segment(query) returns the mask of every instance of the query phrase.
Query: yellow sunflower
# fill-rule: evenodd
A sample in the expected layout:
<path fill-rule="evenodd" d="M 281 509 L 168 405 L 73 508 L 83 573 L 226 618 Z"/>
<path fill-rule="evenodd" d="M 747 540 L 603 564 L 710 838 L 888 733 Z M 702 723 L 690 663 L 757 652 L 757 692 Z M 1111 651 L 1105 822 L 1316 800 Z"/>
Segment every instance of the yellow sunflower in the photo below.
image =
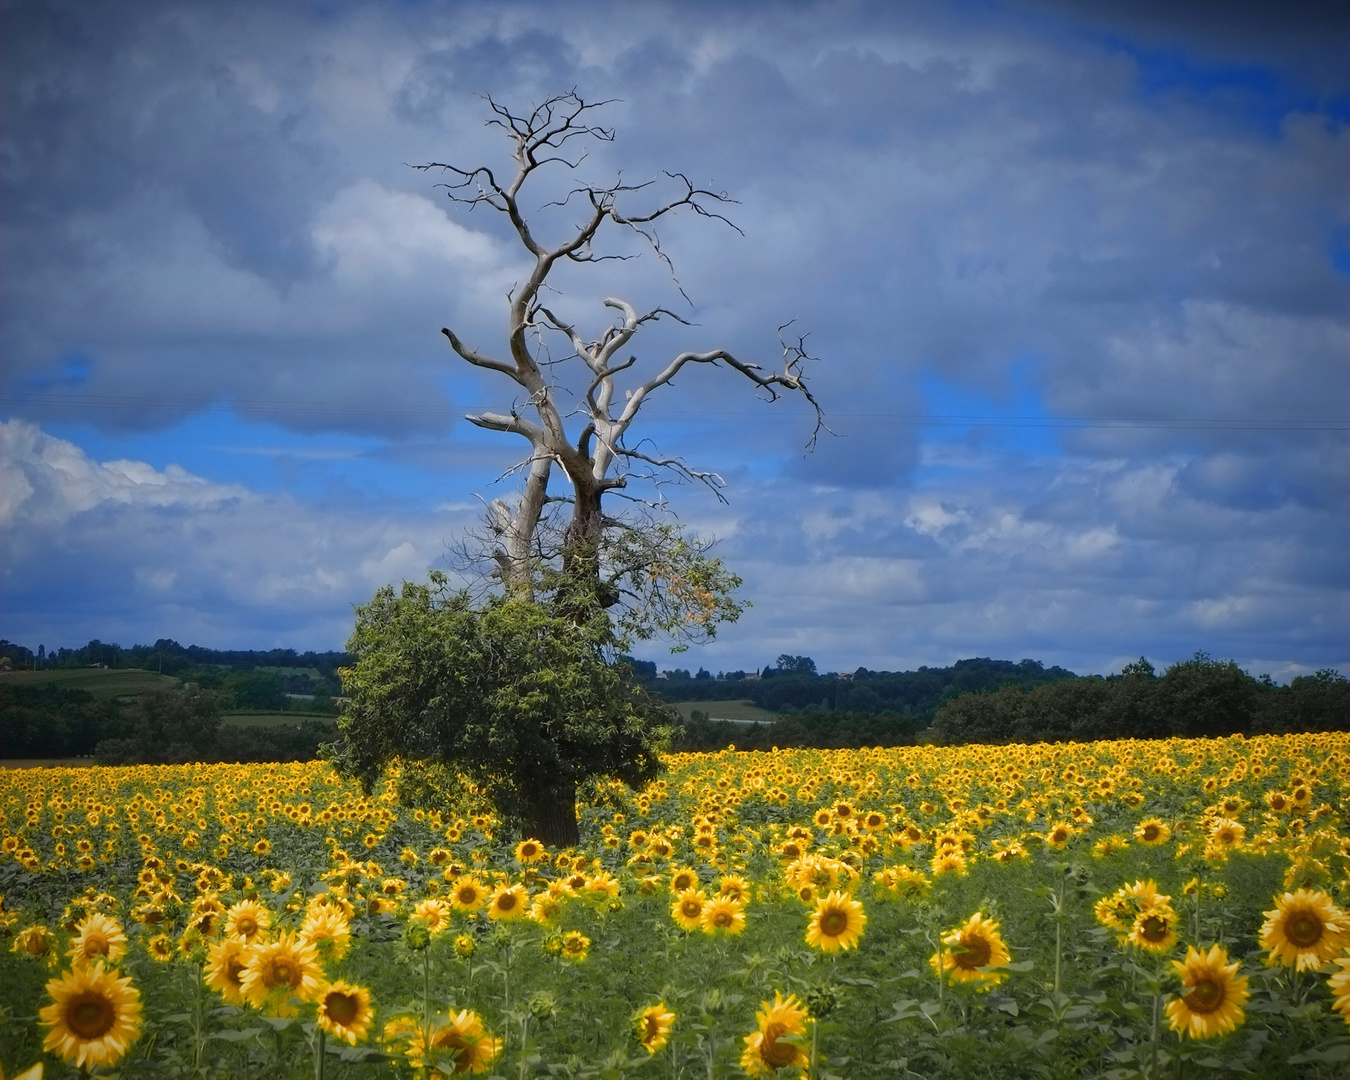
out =
<path fill-rule="evenodd" d="M 374 1016 L 369 989 L 345 982 L 337 982 L 321 986 L 317 993 L 317 1023 L 322 1029 L 352 1045 L 366 1037 Z"/>
<path fill-rule="evenodd" d="M 1063 848 L 1075 834 L 1075 830 L 1072 825 L 1064 822 L 1054 823 L 1044 836 L 1044 842 L 1052 847 Z"/>
<path fill-rule="evenodd" d="M 413 909 L 411 917 L 425 925 L 431 936 L 437 936 L 450 926 L 450 906 L 444 901 L 437 898 L 429 898 L 418 902 Z"/>
<path fill-rule="evenodd" d="M 1204 855 L 1211 859 L 1220 860 L 1226 858 L 1229 852 L 1241 848 L 1246 832 L 1245 827 L 1238 822 L 1225 818 L 1216 818 L 1210 826 Z"/>
<path fill-rule="evenodd" d="M 972 982 L 980 989 L 987 989 L 1006 979 L 1006 972 L 999 970 L 1010 962 L 1010 954 L 998 931 L 998 922 L 983 918 L 982 912 L 976 912 L 963 927 L 951 930 L 940 939 L 944 947 L 930 958 L 930 964 L 939 976 L 955 982 Z"/>
<path fill-rule="evenodd" d="M 1176 925 L 1178 920 L 1175 912 L 1169 904 L 1157 904 L 1140 911 L 1129 928 L 1128 939 L 1129 943 L 1144 950 L 1159 953 L 1169 951 L 1177 941 Z"/>
<path fill-rule="evenodd" d="M 807 944 L 826 952 L 846 950 L 856 945 L 862 934 L 867 918 L 862 904 L 840 891 L 834 891 L 818 902 L 808 924 L 805 939 Z"/>
<path fill-rule="evenodd" d="M 697 889 L 699 885 L 699 879 L 697 873 L 690 868 L 677 867 L 671 872 L 670 889 L 677 896 L 691 889 Z"/>
<path fill-rule="evenodd" d="M 205 975 L 207 985 L 222 995 L 228 1004 L 245 1005 L 247 1000 L 243 990 L 242 977 L 250 947 L 235 938 L 226 938 L 209 946 Z"/>
<path fill-rule="evenodd" d="M 424 1063 L 433 1068 L 438 1064 L 451 1068 L 454 1073 L 485 1073 L 500 1052 L 501 1043 L 484 1030 L 481 1018 L 474 1011 L 464 1010 L 445 1019 L 449 1022 L 433 1029 L 429 1040 L 424 1040 L 420 1033 L 412 1038 L 408 1055 L 415 1067 L 422 1068 Z"/>
<path fill-rule="evenodd" d="M 1325 892 L 1318 890 L 1300 889 L 1276 899 L 1276 910 L 1265 912 L 1266 920 L 1260 931 L 1261 944 L 1270 952 L 1268 963 L 1293 966 L 1299 971 L 1320 969 L 1339 952 L 1350 929 L 1350 920 Z"/>
<path fill-rule="evenodd" d="M 1350 951 L 1336 959 L 1335 963 L 1341 970 L 1332 975 L 1328 980 L 1328 987 L 1333 996 L 1332 1009 L 1337 1012 L 1341 1013 L 1347 1024 L 1350 1025 Z"/>
<path fill-rule="evenodd" d="M 525 917 L 529 909 L 529 897 L 524 885 L 500 886 L 492 895 L 488 908 L 488 917 L 493 920 L 511 921 Z"/>
<path fill-rule="evenodd" d="M 33 924 L 18 933 L 11 945 L 10 951 L 29 959 L 45 959 L 49 965 L 54 966 L 57 960 L 53 949 L 53 937 L 50 930 L 44 924 Z"/>
<path fill-rule="evenodd" d="M 486 899 L 486 892 L 481 882 L 476 878 L 470 875 L 461 877 L 456 881 L 449 894 L 451 904 L 457 911 L 470 912 L 475 911 L 482 907 Z"/>
<path fill-rule="evenodd" d="M 967 861 L 963 853 L 956 849 L 945 849 L 934 856 L 930 864 L 933 875 L 937 876 L 946 873 L 953 873 L 961 877 L 967 872 Z"/>
<path fill-rule="evenodd" d="M 159 934 L 149 940 L 146 944 L 147 951 L 153 959 L 159 962 L 167 962 L 173 959 L 176 951 L 174 944 L 166 934 Z"/>
<path fill-rule="evenodd" d="M 85 966 L 77 966 L 45 986 L 52 1003 L 42 1008 L 39 1014 L 43 1025 L 51 1028 L 44 1041 L 44 1048 L 59 1055 L 64 1061 L 81 1069 L 91 1066 L 113 1066 L 122 1058 L 139 1036 L 141 1013 L 140 996 L 130 979 L 104 967 L 100 960 Z"/>
<path fill-rule="evenodd" d="M 309 911 L 299 932 L 302 940 L 314 945 L 321 959 L 339 959 L 346 954 L 350 946 L 351 937 L 349 923 L 341 908 L 333 906 L 313 906 Z"/>
<path fill-rule="evenodd" d="M 294 1008 L 288 1004 L 291 998 L 313 1001 L 322 984 L 323 976 L 314 946 L 292 933 L 278 935 L 274 941 L 257 944 L 250 949 L 240 981 L 243 992 L 250 1004 L 278 1015 L 290 1015 Z"/>
<path fill-rule="evenodd" d="M 700 919 L 703 932 L 712 935 L 735 935 L 744 930 L 746 923 L 745 909 L 741 901 L 730 895 L 720 895 L 713 898 L 704 906 Z"/>
<path fill-rule="evenodd" d="M 746 878 L 740 875 L 725 875 L 719 881 L 719 895 L 732 897 L 743 904 L 750 900 L 750 885 Z"/>
<path fill-rule="evenodd" d="M 247 944 L 254 944 L 265 940 L 267 931 L 271 923 L 271 913 L 266 907 L 255 901 L 244 900 L 228 907 L 225 916 L 225 931 L 227 936 L 235 938 Z"/>
<path fill-rule="evenodd" d="M 1119 931 L 1124 930 L 1129 922 L 1136 914 L 1133 904 L 1119 893 L 1102 897 L 1094 906 L 1094 917 L 1106 928 Z"/>
<path fill-rule="evenodd" d="M 515 847 L 515 859 L 526 865 L 538 862 L 548 857 L 546 848 L 540 841 L 530 838 L 525 838 Z"/>
<path fill-rule="evenodd" d="M 634 1019 L 639 1041 L 649 1054 L 654 1054 L 666 1044 L 676 1015 L 668 1010 L 662 1001 L 641 1010 Z"/>
<path fill-rule="evenodd" d="M 75 929 L 76 937 L 67 953 L 75 966 L 101 961 L 111 965 L 116 964 L 126 954 L 127 938 L 121 926 L 115 919 L 98 912 L 91 912 L 78 923 Z"/>
<path fill-rule="evenodd" d="M 1160 845 L 1167 842 L 1171 838 L 1172 830 L 1168 825 L 1156 817 L 1152 817 L 1142 820 L 1134 831 L 1134 836 L 1142 843 L 1149 845 Z"/>
<path fill-rule="evenodd" d="M 740 1064 L 745 1071 L 753 1076 L 774 1074 L 776 1070 L 787 1068 L 805 1070 L 809 1064 L 809 1057 L 802 1046 L 784 1041 L 784 1037 L 804 1034 L 809 1015 L 805 1007 L 800 1004 L 794 994 L 785 999 L 776 991 L 773 1003 L 762 1002 L 762 1007 L 756 1014 L 757 1030 L 744 1038 L 745 1045 Z"/>
<path fill-rule="evenodd" d="M 702 890 L 691 888 L 679 894 L 671 908 L 672 917 L 682 929 L 689 931 L 700 927 L 704 908 L 707 902 L 706 894 Z"/>
<path fill-rule="evenodd" d="M 1184 961 L 1172 961 L 1173 965 L 1181 979 L 1185 992 L 1167 1003 L 1166 1012 L 1171 1030 L 1194 1039 L 1206 1039 L 1232 1031 L 1245 1020 L 1242 1007 L 1249 995 L 1247 977 L 1238 975 L 1239 964 L 1235 961 L 1229 964 L 1226 950 L 1215 944 L 1206 953 L 1189 946 Z"/>
<path fill-rule="evenodd" d="M 574 962 L 580 962 L 586 960 L 591 943 L 591 939 L 579 931 L 571 930 L 565 933 L 562 938 L 560 954 L 563 959 Z"/>

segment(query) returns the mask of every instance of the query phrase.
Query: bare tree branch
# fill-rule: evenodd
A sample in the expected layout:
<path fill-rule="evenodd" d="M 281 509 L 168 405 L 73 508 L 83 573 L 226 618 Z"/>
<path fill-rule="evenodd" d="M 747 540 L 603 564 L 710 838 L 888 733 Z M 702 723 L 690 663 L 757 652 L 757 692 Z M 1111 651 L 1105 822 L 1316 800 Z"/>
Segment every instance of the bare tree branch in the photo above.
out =
<path fill-rule="evenodd" d="M 684 296 L 657 228 L 662 221 L 684 211 L 741 230 L 723 211 L 735 202 L 727 193 L 698 186 L 684 173 L 673 170 L 640 182 L 626 181 L 620 173 L 610 184 L 574 182 L 562 197 L 540 203 L 542 209 L 578 215 L 559 237 L 550 238 L 522 210 L 522 196 L 538 171 L 550 166 L 578 176 L 588 142 L 613 142 L 614 130 L 593 122 L 594 112 L 609 102 L 589 102 L 572 90 L 519 113 L 488 96 L 488 125 L 500 129 L 511 142 L 513 166 L 507 171 L 435 161 L 414 167 L 441 173 L 448 199 L 471 210 L 482 205 L 504 215 L 533 265 L 508 295 L 507 360 L 468 346 L 449 328 L 442 330 L 456 356 L 472 366 L 508 377 L 528 395 L 518 411 L 473 413 L 466 418 L 480 428 L 517 434 L 530 442 L 530 453 L 505 474 L 525 473 L 525 488 L 518 503 L 492 502 L 485 534 L 499 578 L 510 587 L 531 588 L 540 561 L 595 567 L 607 535 L 622 536 L 628 525 L 603 513 L 602 498 L 608 493 L 653 513 L 666 512 L 663 480 L 699 482 L 725 503 L 723 477 L 627 437 L 646 400 L 691 365 L 731 369 L 770 402 L 791 393 L 809 403 L 816 419 L 806 450 L 813 449 L 825 425 L 822 410 L 806 379 L 806 334 L 787 340 L 788 323 L 778 327 L 781 369 L 770 371 L 723 348 L 684 351 L 644 374 L 632 344 L 643 327 L 667 318 L 688 327 L 690 320 L 661 305 L 642 311 L 624 298 L 609 296 L 602 303 L 612 314 L 594 338 L 542 300 L 558 263 L 586 264 L 635 258 L 629 251 L 606 249 L 601 239 L 627 234 L 639 236 L 667 269 Z M 572 360 L 587 367 L 583 390 L 578 398 L 561 400 L 584 382 L 567 372 Z M 658 494 L 654 500 L 622 491 L 632 481 L 652 484 Z M 555 465 L 566 475 L 568 495 L 548 493 Z M 728 617 L 740 609 L 708 607 L 704 596 L 699 618 Z M 555 356 L 547 345 L 554 333 L 566 340 L 570 352 Z M 566 525 L 546 508 L 564 500 L 571 509 Z M 665 527 L 647 524 L 650 533 L 677 544 Z M 682 557 L 703 557 L 680 539 Z M 624 544 L 641 547 L 631 535 Z M 734 580 L 719 569 L 721 582 Z"/>

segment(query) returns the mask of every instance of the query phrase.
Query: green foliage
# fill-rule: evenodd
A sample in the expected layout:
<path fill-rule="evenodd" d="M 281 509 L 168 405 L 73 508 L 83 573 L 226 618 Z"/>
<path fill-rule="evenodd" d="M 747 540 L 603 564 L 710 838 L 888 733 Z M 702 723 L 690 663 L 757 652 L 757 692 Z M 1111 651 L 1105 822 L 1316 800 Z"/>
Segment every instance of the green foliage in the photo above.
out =
<path fill-rule="evenodd" d="M 731 595 L 742 583 L 742 579 L 728 570 L 722 560 L 709 555 L 710 543 L 692 535 L 675 523 L 647 523 L 641 525 L 615 524 L 602 539 L 599 558 L 601 599 L 613 612 L 614 629 L 620 643 L 628 647 L 633 641 L 664 637 L 675 642 L 672 652 L 684 651 L 689 645 L 714 639 L 719 623 L 735 623 L 749 603 L 735 601 Z M 563 575 L 553 572 L 544 582 L 546 591 L 556 586 Z"/>
<path fill-rule="evenodd" d="M 83 755 L 90 753 L 117 710 L 111 701 L 98 701 L 88 690 L 49 683 L 25 685 L 14 684 L 10 675 L 0 685 L 0 715 L 4 716 L 0 729 L 0 758 Z"/>
<path fill-rule="evenodd" d="M 956 696 L 943 703 L 934 715 L 931 733 L 937 741 L 946 743 L 985 742 L 997 743 L 1127 738 L 1206 737 L 1272 732 L 1344 730 L 1350 723 L 1350 684 L 1333 671 L 1296 679 L 1286 688 L 1251 676 L 1231 661 L 1218 661 L 1198 652 L 1191 659 L 1172 665 L 1159 677 L 1144 659 L 1127 666 L 1121 676 L 1072 678 L 1030 688 L 1006 685 L 992 691 Z"/>
<path fill-rule="evenodd" d="M 405 582 L 398 594 L 388 585 L 357 612 L 356 628 L 347 646 L 357 660 L 342 676 L 350 699 L 340 721 L 341 738 L 333 762 L 369 790 L 391 764 L 400 766 L 400 797 L 414 804 L 438 804 L 457 797 L 469 783 L 503 816 L 548 843 L 576 843 L 575 792 L 581 782 L 604 775 L 638 786 L 656 775 L 672 712 L 628 680 L 626 666 L 609 662 L 614 640 L 608 618 L 597 606 L 564 615 L 518 597 L 491 598 L 477 607 L 466 593 L 450 591 L 444 575 L 433 574 L 429 586 Z"/>
<path fill-rule="evenodd" d="M 318 755 L 321 743 L 333 738 L 333 723 L 309 719 L 297 723 L 293 720 L 273 726 L 241 727 L 222 723 L 217 696 L 209 691 L 172 690 L 145 695 L 117 713 L 104 728 L 109 734 L 91 748 L 101 764 L 173 764 L 191 762 L 250 762 L 312 760 Z"/>

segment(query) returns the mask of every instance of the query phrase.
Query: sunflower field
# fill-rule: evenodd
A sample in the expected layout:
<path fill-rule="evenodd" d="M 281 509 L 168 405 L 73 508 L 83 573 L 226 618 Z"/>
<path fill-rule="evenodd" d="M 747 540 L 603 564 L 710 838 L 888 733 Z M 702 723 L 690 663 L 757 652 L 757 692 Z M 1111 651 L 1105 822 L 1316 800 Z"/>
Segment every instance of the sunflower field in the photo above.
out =
<path fill-rule="evenodd" d="M 0 1065 L 7 1076 L 525 1077 L 1177 1077 L 1260 1073 L 1264 1078 L 1350 1076 L 1350 734 L 1250 738 L 671 755 L 664 776 L 640 792 L 605 784 L 585 795 L 581 848 L 557 852 L 507 831 L 473 804 L 430 812 L 399 807 L 391 785 L 365 796 L 322 763 L 18 770 L 0 771 Z"/>

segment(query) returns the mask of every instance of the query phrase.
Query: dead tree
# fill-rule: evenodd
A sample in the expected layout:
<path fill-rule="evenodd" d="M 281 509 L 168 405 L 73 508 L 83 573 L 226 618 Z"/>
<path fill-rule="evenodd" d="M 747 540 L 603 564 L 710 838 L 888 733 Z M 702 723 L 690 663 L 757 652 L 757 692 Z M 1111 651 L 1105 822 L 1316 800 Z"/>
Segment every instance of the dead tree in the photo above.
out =
<path fill-rule="evenodd" d="M 721 348 L 681 352 L 644 370 L 630 347 L 641 329 L 664 318 L 693 325 L 663 306 L 641 311 L 626 299 L 610 296 L 602 302 L 613 314 L 594 338 L 547 307 L 551 276 L 559 267 L 631 257 L 597 249 L 599 239 L 621 230 L 636 235 L 670 268 L 655 227 L 663 218 L 684 211 L 736 228 L 720 210 L 731 201 L 726 194 L 698 187 L 680 172 L 663 174 L 674 195 L 642 206 L 656 191 L 656 181 L 576 186 L 546 206 L 578 209 L 581 217 L 560 240 L 546 241 L 537 234 L 521 204 L 525 192 L 546 168 L 577 175 L 587 141 L 612 142 L 614 131 L 591 123 L 592 113 L 607 102 L 587 102 L 573 90 L 519 115 L 489 97 L 489 125 L 499 127 L 511 141 L 514 166 L 501 176 L 490 167 L 431 162 L 415 168 L 442 172 L 451 201 L 470 208 L 487 207 L 504 215 L 532 262 L 528 277 L 509 293 L 506 346 L 500 353 L 471 346 L 449 327 L 442 331 L 459 358 L 516 384 L 516 404 L 507 412 L 479 412 L 466 416 L 477 427 L 518 435 L 529 447 L 516 468 L 524 477 L 523 491 L 512 504 L 498 498 L 488 507 L 486 540 L 495 575 L 507 589 L 535 596 L 551 565 L 555 590 L 577 589 L 609 607 L 627 595 L 636 615 L 631 625 L 643 637 L 653 628 L 654 605 L 668 617 L 659 629 L 709 632 L 717 620 L 740 613 L 724 596 L 729 576 L 698 541 L 650 518 L 606 514 L 605 495 L 625 489 L 632 478 L 674 478 L 703 484 L 724 500 L 721 476 L 659 452 L 634 435 L 634 425 L 651 396 L 692 365 L 730 369 L 770 401 L 790 392 L 806 399 L 816 415 L 808 449 L 824 426 L 821 411 L 804 378 L 805 338 L 785 340 L 780 326 L 781 366 L 772 373 Z M 569 490 L 563 495 L 549 494 L 555 465 L 564 472 Z M 572 397 L 563 391 L 563 365 L 575 367 Z M 566 354 L 552 359 L 547 342 L 562 340 Z M 551 517 L 566 505 L 565 521 Z"/>

